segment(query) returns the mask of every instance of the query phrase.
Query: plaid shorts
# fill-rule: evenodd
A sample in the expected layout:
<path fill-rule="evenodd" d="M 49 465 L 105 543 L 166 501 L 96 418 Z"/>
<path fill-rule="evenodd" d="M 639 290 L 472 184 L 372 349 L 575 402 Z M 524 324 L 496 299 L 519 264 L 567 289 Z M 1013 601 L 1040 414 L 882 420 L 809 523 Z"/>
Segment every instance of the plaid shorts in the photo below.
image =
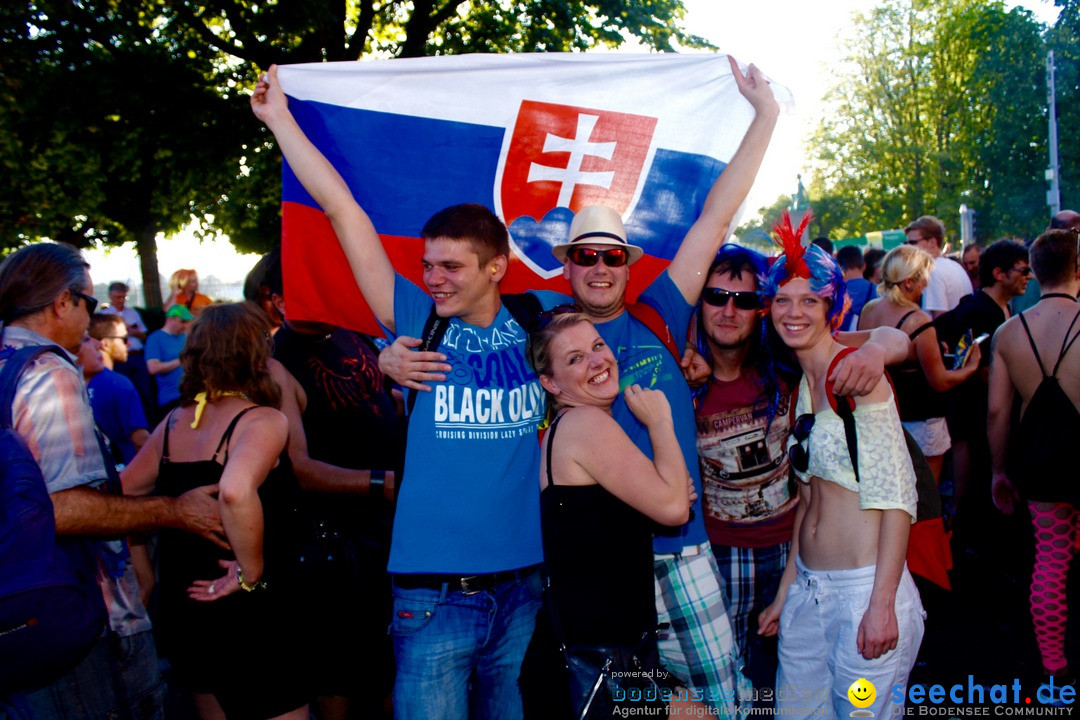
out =
<path fill-rule="evenodd" d="M 698 548 L 698 554 L 658 554 L 653 557 L 658 620 L 662 628 L 666 622 L 670 627 L 659 632 L 659 650 L 664 667 L 689 686 L 692 699 L 709 703 L 722 715 L 733 716 L 738 706 L 738 698 L 751 696 L 752 689 L 742 672 L 741 664 L 721 586 L 722 581 L 710 547 L 707 542 Z"/>
<path fill-rule="evenodd" d="M 757 615 L 775 600 L 788 557 L 790 541 L 763 548 L 744 548 L 720 545 L 713 545 L 716 561 L 724 582 L 725 598 L 736 642 L 745 665 L 745 673 L 760 691 L 769 690 L 767 697 L 771 701 L 778 663 L 775 638 L 768 640 L 757 636 Z M 760 704 L 761 695 L 755 695 L 755 705 Z"/>

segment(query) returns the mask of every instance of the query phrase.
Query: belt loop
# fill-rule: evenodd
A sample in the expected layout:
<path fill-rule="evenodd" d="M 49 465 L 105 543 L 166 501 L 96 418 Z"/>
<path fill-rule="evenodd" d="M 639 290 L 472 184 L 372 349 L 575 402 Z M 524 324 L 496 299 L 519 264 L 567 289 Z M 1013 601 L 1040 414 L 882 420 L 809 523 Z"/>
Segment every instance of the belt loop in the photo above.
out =
<path fill-rule="evenodd" d="M 440 596 L 438 602 L 442 603 L 446 601 L 449 590 L 449 583 L 444 582 L 441 586 Z"/>

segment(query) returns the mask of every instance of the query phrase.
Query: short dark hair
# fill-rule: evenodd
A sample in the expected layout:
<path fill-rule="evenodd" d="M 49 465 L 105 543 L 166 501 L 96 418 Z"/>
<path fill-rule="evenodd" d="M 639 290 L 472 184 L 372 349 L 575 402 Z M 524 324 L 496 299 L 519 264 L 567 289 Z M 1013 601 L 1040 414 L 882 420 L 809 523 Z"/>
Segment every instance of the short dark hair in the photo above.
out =
<path fill-rule="evenodd" d="M 827 237 L 819 237 L 812 240 L 813 244 L 818 246 L 831 256 L 834 252 L 834 245 Z"/>
<path fill-rule="evenodd" d="M 98 340 L 115 335 L 117 331 L 115 328 L 124 324 L 124 321 L 121 315 L 113 313 L 102 313 L 98 312 L 92 316 L 88 332 L 91 337 Z"/>
<path fill-rule="evenodd" d="M 944 243 L 945 230 L 944 225 L 941 220 L 933 216 L 921 216 L 904 228 L 905 235 L 913 230 L 918 230 L 929 236 L 938 240 L 940 245 Z"/>
<path fill-rule="evenodd" d="M 872 247 L 867 249 L 863 255 L 864 265 L 863 275 L 865 279 L 869 280 L 886 255 L 886 251 L 881 248 Z"/>
<path fill-rule="evenodd" d="M 273 294 L 283 295 L 283 288 L 281 262 L 281 246 L 279 245 L 259 259 L 246 276 L 243 293 L 246 300 L 251 301 L 258 301 L 261 288 L 266 288 Z"/>
<path fill-rule="evenodd" d="M 1030 263 L 1036 278 L 1040 284 L 1053 286 L 1065 284 L 1075 276 L 1077 264 L 1077 232 L 1070 229 L 1056 229 L 1045 232 L 1036 239 L 1030 250 Z"/>
<path fill-rule="evenodd" d="M 1022 245 L 1011 240 L 998 240 L 987 247 L 980 257 L 979 276 L 981 287 L 988 288 L 995 284 L 994 271 L 996 269 L 1007 271 L 1020 261 L 1027 261 L 1029 256 L 1027 248 Z"/>
<path fill-rule="evenodd" d="M 130 292 L 130 287 L 126 284 L 122 282 L 118 281 L 113 281 L 108 287 L 108 293 L 119 292 L 127 293 Z"/>
<path fill-rule="evenodd" d="M 508 231 L 503 222 L 487 207 L 474 203 L 467 203 L 448 207 L 438 212 L 429 219 L 421 231 L 421 237 L 426 240 L 441 238 L 468 242 L 479 257 L 479 264 L 483 266 L 499 255 L 509 257 L 510 253 Z"/>
<path fill-rule="evenodd" d="M 836 259 L 842 270 L 861 270 L 865 267 L 865 263 L 861 249 L 857 246 L 849 245 L 839 249 L 836 254 Z"/>
<path fill-rule="evenodd" d="M 0 264 L 0 321 L 6 324 L 41 311 L 50 305 L 65 291 L 84 289 L 85 274 L 89 266 L 78 249 L 65 243 L 39 242 L 19 249 Z"/>

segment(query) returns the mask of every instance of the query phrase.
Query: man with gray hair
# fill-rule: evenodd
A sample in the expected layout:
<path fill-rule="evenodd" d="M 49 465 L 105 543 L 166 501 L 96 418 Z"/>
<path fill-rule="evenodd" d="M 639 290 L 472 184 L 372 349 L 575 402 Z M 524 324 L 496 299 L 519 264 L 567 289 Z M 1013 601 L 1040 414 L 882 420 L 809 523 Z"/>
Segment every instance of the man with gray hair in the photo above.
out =
<path fill-rule="evenodd" d="M 83 378 L 74 361 L 97 305 L 86 261 L 74 247 L 55 243 L 39 243 L 19 249 L 0 265 L 0 313 L 2 346 L 0 366 L 22 347 L 59 346 L 60 353 L 46 352 L 30 363 L 19 379 L 12 408 L 13 428 L 25 441 L 38 464 L 53 505 L 57 535 L 91 538 L 98 547 L 99 578 L 109 615 L 110 632 L 99 640 L 74 669 L 49 685 L 28 693 L 25 698 L 30 718 L 88 720 L 129 715 L 138 720 L 161 717 L 164 687 L 160 680 L 149 623 L 122 536 L 166 527 L 191 531 L 226 546 L 214 496 L 217 486 L 201 488 L 176 499 L 160 497 L 134 498 L 121 495 L 114 474 L 112 482 L 98 440 Z M 124 698 L 116 688 L 113 676 L 118 676 Z"/>

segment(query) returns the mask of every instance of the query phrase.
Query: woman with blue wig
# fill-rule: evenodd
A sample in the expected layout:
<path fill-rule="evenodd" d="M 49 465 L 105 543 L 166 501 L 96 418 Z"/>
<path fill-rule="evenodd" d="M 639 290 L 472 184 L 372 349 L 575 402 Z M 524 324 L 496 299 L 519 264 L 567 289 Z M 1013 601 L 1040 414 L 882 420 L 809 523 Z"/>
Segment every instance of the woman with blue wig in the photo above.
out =
<path fill-rule="evenodd" d="M 923 610 L 917 590 L 904 562 L 910 525 L 915 520 L 917 497 L 914 473 L 889 383 L 883 378 L 869 394 L 850 400 L 857 441 L 857 467 L 852 462 L 843 418 L 833 410 L 833 388 L 827 377 L 845 349 L 834 337 L 848 306 L 842 272 L 830 255 L 815 246 L 803 247 L 799 240 L 808 218 L 794 231 L 786 213 L 776 230 L 784 252 L 765 276 L 761 291 L 777 337 L 793 352 L 803 372 L 794 400 L 794 424 L 788 441 L 789 459 L 799 481 L 800 493 L 791 552 L 776 600 L 759 616 L 759 633 L 779 636 L 778 707 L 781 714 L 850 715 L 854 696 L 859 707 L 880 718 L 892 712 L 892 686 L 906 684 L 923 635 Z M 848 694 L 856 680 L 865 680 L 878 689 L 877 694 Z"/>

